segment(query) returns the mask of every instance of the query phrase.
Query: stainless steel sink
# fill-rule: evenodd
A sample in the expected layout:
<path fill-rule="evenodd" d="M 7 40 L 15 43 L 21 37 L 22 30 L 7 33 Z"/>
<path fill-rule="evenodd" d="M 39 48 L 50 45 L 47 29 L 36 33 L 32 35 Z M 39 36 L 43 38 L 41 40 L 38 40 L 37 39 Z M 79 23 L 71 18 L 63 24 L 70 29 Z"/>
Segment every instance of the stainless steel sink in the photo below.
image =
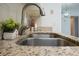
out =
<path fill-rule="evenodd" d="M 54 34 L 46 33 L 34 33 L 30 35 L 29 34 L 28 38 L 22 38 L 18 43 L 19 45 L 32 46 L 79 46 L 77 44 L 66 39 L 62 38 L 60 37 L 62 36 L 59 36 L 53 33 Z"/>
<path fill-rule="evenodd" d="M 77 46 L 71 42 L 65 40 L 60 38 L 28 38 L 26 39 L 25 39 L 19 42 L 20 45 L 31 46 Z"/>

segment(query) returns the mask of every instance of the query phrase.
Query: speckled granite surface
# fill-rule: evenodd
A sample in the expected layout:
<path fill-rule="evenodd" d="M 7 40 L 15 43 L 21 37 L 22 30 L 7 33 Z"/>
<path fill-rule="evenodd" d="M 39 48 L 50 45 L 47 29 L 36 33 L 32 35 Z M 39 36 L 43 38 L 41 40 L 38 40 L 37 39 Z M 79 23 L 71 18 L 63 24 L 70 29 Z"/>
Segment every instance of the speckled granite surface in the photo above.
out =
<path fill-rule="evenodd" d="M 59 56 L 67 55 L 65 56 L 69 55 L 73 56 L 71 55 L 77 55 L 75 56 L 79 55 L 79 47 L 78 46 L 72 47 L 66 46 L 68 47 L 59 47 L 51 46 L 53 47 L 49 46 L 35 46 L 37 47 L 33 46 L 23 46 L 17 45 L 15 42 L 18 40 L 2 40 L 4 41 L 0 41 L 1 44 L 0 49 L 0 55 L 3 56 L 54 56 L 52 55 Z"/>
<path fill-rule="evenodd" d="M 0 40 L 0 56 L 79 56 L 79 47 L 77 46 L 72 47 L 70 46 L 64 46 L 66 47 L 62 46 L 57 47 L 55 46 L 21 46 L 16 44 L 16 43 L 18 40 L 19 39 L 16 39 L 12 40 Z"/>

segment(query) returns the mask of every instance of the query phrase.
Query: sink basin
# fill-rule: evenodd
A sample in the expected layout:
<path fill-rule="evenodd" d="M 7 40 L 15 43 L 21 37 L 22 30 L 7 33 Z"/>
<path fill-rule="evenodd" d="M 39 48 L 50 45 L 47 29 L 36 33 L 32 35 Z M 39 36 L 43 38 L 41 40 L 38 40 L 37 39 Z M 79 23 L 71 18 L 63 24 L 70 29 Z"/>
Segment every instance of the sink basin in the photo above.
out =
<path fill-rule="evenodd" d="M 73 44 L 73 43 L 60 38 L 27 38 L 25 39 L 20 41 L 19 43 L 20 45 L 31 46 L 76 46 L 76 44 Z"/>
<path fill-rule="evenodd" d="M 19 41 L 18 42 L 19 45 L 32 46 L 79 46 L 75 43 L 73 43 L 75 42 L 67 39 L 69 38 L 63 38 L 63 37 L 53 33 L 34 33 L 30 35 L 29 34 L 28 38 L 23 38 Z"/>

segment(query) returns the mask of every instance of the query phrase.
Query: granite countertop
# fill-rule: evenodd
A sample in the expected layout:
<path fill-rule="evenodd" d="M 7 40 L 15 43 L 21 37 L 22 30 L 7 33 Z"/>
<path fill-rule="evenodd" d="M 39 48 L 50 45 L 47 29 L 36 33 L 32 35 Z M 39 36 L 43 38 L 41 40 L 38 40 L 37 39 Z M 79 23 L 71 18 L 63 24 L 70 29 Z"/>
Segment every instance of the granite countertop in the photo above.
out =
<path fill-rule="evenodd" d="M 19 37 L 13 40 L 0 40 L 0 55 L 3 56 L 79 56 L 79 46 L 58 46 L 60 47 L 54 46 L 25 46 L 17 45 L 16 43 L 19 39 L 21 37 Z M 78 40 L 79 38 L 78 38 L 71 36 L 67 36 L 73 39 L 77 38 L 75 39 Z M 61 35 L 64 35 L 62 34 L 58 33 Z"/>

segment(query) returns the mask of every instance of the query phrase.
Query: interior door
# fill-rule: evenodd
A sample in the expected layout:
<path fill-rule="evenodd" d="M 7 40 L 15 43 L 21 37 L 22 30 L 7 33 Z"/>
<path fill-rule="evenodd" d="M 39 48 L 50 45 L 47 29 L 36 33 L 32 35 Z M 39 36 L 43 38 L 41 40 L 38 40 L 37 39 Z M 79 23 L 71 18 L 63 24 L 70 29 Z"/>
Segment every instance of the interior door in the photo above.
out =
<path fill-rule="evenodd" d="M 75 32 L 74 24 L 74 16 L 72 16 L 70 17 L 70 21 L 71 31 L 71 35 L 73 35 L 74 37 L 75 34 L 74 30 Z"/>
<path fill-rule="evenodd" d="M 79 36 L 78 33 L 78 16 L 72 16 L 70 17 L 71 29 L 71 35 L 79 37 L 77 36 Z"/>

